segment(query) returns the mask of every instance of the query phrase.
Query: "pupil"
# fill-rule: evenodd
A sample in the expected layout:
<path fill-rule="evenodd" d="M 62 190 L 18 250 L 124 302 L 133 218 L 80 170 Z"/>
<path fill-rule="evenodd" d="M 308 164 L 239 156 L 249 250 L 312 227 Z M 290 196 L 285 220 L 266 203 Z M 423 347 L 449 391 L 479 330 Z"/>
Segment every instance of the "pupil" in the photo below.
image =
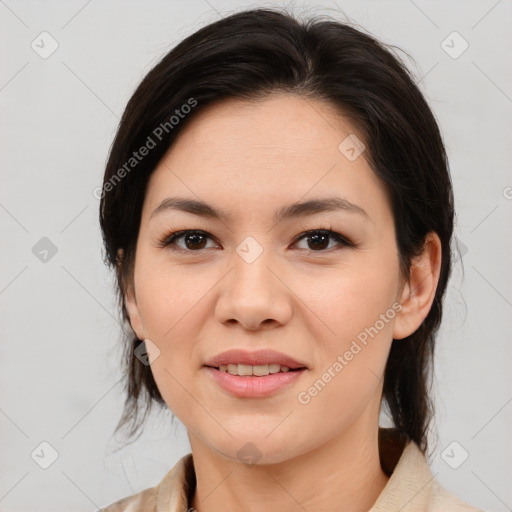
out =
<path fill-rule="evenodd" d="M 319 246 L 314 241 L 312 245 L 316 245 L 316 248 L 318 248 L 322 249 L 328 246 L 328 240 L 329 236 L 325 234 L 313 234 L 315 235 L 310 235 L 309 240 L 310 244 L 312 240 L 317 239 L 320 237 L 323 239 L 321 243 L 320 241 L 321 247 L 317 247 Z"/>
<path fill-rule="evenodd" d="M 205 238 L 203 235 L 199 234 L 190 234 L 186 236 L 186 242 L 187 248 L 191 249 L 198 248 L 203 248 L 202 246 L 200 247 L 196 244 L 197 240 L 202 238 L 203 243 Z M 193 244 L 188 244 L 191 240 L 195 240 L 196 241 L 191 243 Z M 201 244 L 204 245 L 204 244 L 205 243 Z"/>

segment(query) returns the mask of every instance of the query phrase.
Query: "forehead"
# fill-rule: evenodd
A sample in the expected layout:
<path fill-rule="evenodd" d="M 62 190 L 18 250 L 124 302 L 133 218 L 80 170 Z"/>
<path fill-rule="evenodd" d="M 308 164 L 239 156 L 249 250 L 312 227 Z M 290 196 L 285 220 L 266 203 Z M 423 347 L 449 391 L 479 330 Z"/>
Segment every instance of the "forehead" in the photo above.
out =
<path fill-rule="evenodd" d="M 182 146 L 187 142 L 215 146 L 220 138 L 247 150 L 254 149 L 290 148 L 298 152 L 309 149 L 324 150 L 329 147 L 332 151 L 332 143 L 340 142 L 354 130 L 349 121 L 340 115 L 333 106 L 325 102 L 308 98 L 294 94 L 274 93 L 264 98 L 256 100 L 227 99 L 206 107 L 197 114 L 178 136 Z M 339 144 L 335 144 L 335 150 Z M 215 147 L 209 149 L 215 151 Z"/>
<path fill-rule="evenodd" d="M 353 202 L 373 203 L 385 200 L 383 187 L 362 155 L 354 160 L 349 159 L 339 148 L 348 137 L 358 136 L 350 122 L 327 103 L 281 92 L 258 101 L 229 99 L 207 107 L 196 114 L 184 128 L 152 174 L 147 192 L 147 202 L 153 207 L 168 195 L 181 194 L 215 202 L 216 197 L 220 203 L 228 202 L 236 208 L 236 204 L 245 208 L 262 206 L 271 200 L 293 202 L 310 193 L 316 196 L 337 193 Z"/>

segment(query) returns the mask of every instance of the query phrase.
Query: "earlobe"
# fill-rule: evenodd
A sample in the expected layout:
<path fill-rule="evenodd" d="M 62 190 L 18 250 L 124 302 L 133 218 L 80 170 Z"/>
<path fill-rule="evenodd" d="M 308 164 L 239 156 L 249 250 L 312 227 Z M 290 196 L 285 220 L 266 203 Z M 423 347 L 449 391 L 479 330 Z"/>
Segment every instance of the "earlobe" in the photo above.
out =
<path fill-rule="evenodd" d="M 436 232 L 431 232 L 426 235 L 423 252 L 412 261 L 409 281 L 403 286 L 401 302 L 402 308 L 396 317 L 393 334 L 393 339 L 402 339 L 414 333 L 420 326 L 429 313 L 434 300 L 439 279 L 441 264 L 441 242 Z"/>
<path fill-rule="evenodd" d="M 132 328 L 139 339 L 145 339 L 144 331 L 135 295 L 133 283 L 126 283 L 126 290 L 124 294 L 124 300 Z M 122 248 L 118 248 L 116 261 L 118 273 L 121 271 L 121 267 L 123 260 L 124 252 Z"/>
<path fill-rule="evenodd" d="M 132 328 L 136 334 L 139 339 L 144 339 L 145 337 L 139 310 L 133 290 L 129 289 L 124 295 L 126 307 L 129 317 Z"/>

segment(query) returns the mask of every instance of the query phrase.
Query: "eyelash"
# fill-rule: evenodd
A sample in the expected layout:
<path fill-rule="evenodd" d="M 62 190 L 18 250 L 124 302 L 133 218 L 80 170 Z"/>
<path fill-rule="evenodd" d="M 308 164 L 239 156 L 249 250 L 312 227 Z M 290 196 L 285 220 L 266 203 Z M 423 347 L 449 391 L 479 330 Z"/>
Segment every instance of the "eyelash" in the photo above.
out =
<path fill-rule="evenodd" d="M 296 237 L 293 242 L 294 244 L 309 236 L 322 235 L 332 238 L 338 242 L 341 246 L 354 247 L 354 244 L 340 234 L 330 229 L 322 229 L 308 230 Z M 214 238 L 208 233 L 201 230 L 181 230 L 168 234 L 163 238 L 158 241 L 157 246 L 160 248 L 169 248 L 177 240 L 187 235 L 192 234 L 201 235 L 211 239 Z M 172 248 L 171 250 L 188 253 L 199 253 L 205 249 L 191 250 L 181 248 Z M 314 250 L 313 248 L 307 252 L 320 253 L 330 252 L 333 248 L 328 249 Z"/>

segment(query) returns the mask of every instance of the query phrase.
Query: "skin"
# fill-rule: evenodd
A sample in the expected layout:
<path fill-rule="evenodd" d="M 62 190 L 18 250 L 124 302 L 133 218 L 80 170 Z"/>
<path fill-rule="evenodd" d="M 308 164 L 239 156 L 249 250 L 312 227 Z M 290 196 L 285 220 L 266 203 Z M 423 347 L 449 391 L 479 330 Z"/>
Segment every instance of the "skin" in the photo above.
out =
<path fill-rule="evenodd" d="M 368 511 L 389 480 L 380 467 L 377 438 L 384 369 L 392 340 L 406 337 L 419 327 L 432 305 L 439 276 L 441 245 L 436 233 L 428 234 L 422 255 L 412 262 L 410 282 L 405 283 L 400 273 L 393 217 L 387 192 L 362 156 L 351 162 L 337 147 L 355 129 L 327 103 L 277 92 L 259 103 L 229 99 L 204 110 L 188 124 L 152 174 L 145 197 L 137 245 L 133 281 L 125 296 L 132 326 L 138 337 L 155 343 L 148 346 L 154 378 L 167 405 L 187 428 L 195 465 L 197 485 L 191 506 L 200 512 L 235 510 L 256 511 Z M 270 348 L 286 353 L 309 367 L 291 386 L 267 398 L 236 398 L 213 382 L 203 366 L 209 358 L 231 348 Z M 298 402 L 298 393 L 307 390 L 351 345 L 358 335 L 396 304 L 402 308 L 307 405 Z M 345 211 L 322 212 L 274 223 L 273 211 L 295 201 L 340 196 L 365 209 L 368 217 Z M 153 210 L 169 195 L 198 199 L 233 214 L 225 222 L 171 209 L 151 217 Z M 324 245 L 295 237 L 313 229 L 330 229 L 349 239 L 355 246 L 344 246 L 331 237 Z M 175 240 L 175 246 L 159 247 L 157 242 L 176 230 L 205 230 L 211 237 L 198 241 Z M 247 236 L 254 237 L 264 252 L 249 264 L 235 250 Z M 245 465 L 236 453 L 249 442 L 256 446 L 261 457 L 255 465 Z"/>

